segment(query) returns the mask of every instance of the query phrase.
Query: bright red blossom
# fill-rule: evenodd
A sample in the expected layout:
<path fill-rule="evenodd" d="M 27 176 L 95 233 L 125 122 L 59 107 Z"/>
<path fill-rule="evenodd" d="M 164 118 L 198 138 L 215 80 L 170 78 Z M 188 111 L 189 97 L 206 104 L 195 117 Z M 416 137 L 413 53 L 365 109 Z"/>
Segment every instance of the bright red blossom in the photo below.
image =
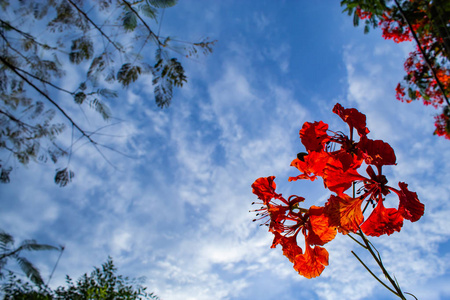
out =
<path fill-rule="evenodd" d="M 274 234 L 274 239 L 271 247 L 274 248 L 278 245 L 282 245 L 283 253 L 290 261 L 294 263 L 294 268 L 302 275 L 308 278 L 316 277 L 320 274 L 328 263 L 328 252 L 323 248 L 319 247 L 334 239 L 336 232 L 335 228 L 329 225 L 328 218 L 324 213 L 324 208 L 313 206 L 308 209 L 304 209 L 299 207 L 300 202 L 304 202 L 304 198 L 293 195 L 286 201 L 281 195 L 276 193 L 274 189 L 276 184 L 273 182 L 274 176 L 257 179 L 252 185 L 253 191 L 263 203 L 262 208 L 255 210 L 258 212 L 259 220 L 263 220 L 263 224 L 269 225 L 269 231 Z M 305 238 L 305 242 L 306 252 L 304 253 L 297 243 L 297 236 L 301 232 Z M 312 251 L 311 246 L 315 246 Z"/>
<path fill-rule="evenodd" d="M 321 121 L 319 122 L 310 123 L 306 121 L 300 131 L 300 137 L 303 144 L 308 152 L 315 151 L 322 151 L 324 148 L 326 143 L 330 140 L 330 136 L 328 136 L 327 132 L 328 128 L 328 124 L 325 123 Z"/>
<path fill-rule="evenodd" d="M 399 211 L 404 218 L 411 221 L 411 222 L 415 222 L 419 220 L 424 213 L 424 204 L 421 203 L 418 198 L 417 193 L 409 191 L 407 188 L 407 183 L 399 182 L 400 191 L 393 189 L 392 190 L 398 194 L 400 200 L 399 207 Z"/>
<path fill-rule="evenodd" d="M 374 15 L 357 7 L 354 15 L 361 20 L 365 20 L 366 25 L 371 24 L 378 24 L 381 28 L 383 38 L 392 40 L 397 43 L 411 41 L 415 38 L 418 44 L 415 51 L 410 53 L 404 64 L 404 68 L 406 72 L 403 83 L 399 83 L 396 88 L 396 98 L 401 101 L 409 103 L 416 100 L 422 101 L 425 106 L 430 105 L 437 109 L 441 109 L 449 104 L 447 99 L 450 92 L 450 74 L 448 50 L 444 41 L 445 33 L 441 32 L 440 26 L 450 25 L 450 19 L 444 14 L 439 17 L 439 22 L 434 21 L 433 2 L 411 0 L 407 8 L 407 22 L 404 18 L 404 13 L 399 10 L 396 5 L 385 7 L 385 11 L 378 15 Z M 450 139 L 450 122 L 444 122 L 442 114 L 435 117 L 435 129 L 434 134 Z M 424 55 L 428 58 L 426 62 Z"/>
<path fill-rule="evenodd" d="M 330 225 L 337 227 L 338 231 L 343 234 L 346 234 L 350 232 L 355 232 L 359 229 L 359 225 L 363 223 L 364 217 L 362 212 L 361 205 L 363 201 L 361 198 L 352 198 L 345 194 L 343 194 L 340 196 L 331 195 L 326 204 L 325 208 L 325 212 L 329 219 Z"/>
<path fill-rule="evenodd" d="M 262 207 L 256 210 L 258 218 L 265 224 L 274 235 L 272 248 L 281 245 L 284 254 L 294 264 L 294 268 L 299 274 L 308 278 L 319 276 L 328 263 L 328 252 L 322 246 L 334 239 L 337 231 L 343 234 L 360 230 L 371 236 L 389 235 L 402 229 L 404 219 L 414 222 L 420 219 L 424 212 L 424 205 L 420 202 L 416 193 L 409 191 L 406 183 L 399 182 L 399 189 L 389 186 L 386 176 L 382 174 L 383 166 L 396 165 L 395 152 L 389 144 L 381 140 L 372 140 L 367 137 L 366 116 L 353 108 L 346 109 L 337 103 L 332 111 L 349 125 L 350 134 L 336 133 L 328 129 L 328 124 L 323 122 L 305 123 L 300 131 L 300 138 L 307 152 L 302 152 L 290 163 L 300 171 L 300 175 L 289 178 L 289 182 L 304 179 L 313 181 L 319 177 L 323 178 L 324 186 L 337 195 L 331 195 L 324 206 L 312 206 L 308 209 L 300 207 L 305 199 L 294 195 L 290 196 L 287 200 L 275 191 L 276 187 L 274 176 L 259 178 L 252 184 L 253 192 L 262 202 Z M 392 193 L 397 195 L 399 200 L 398 208 L 386 208 L 384 204 L 385 198 Z M 351 197 L 345 193 L 355 184 L 359 185 L 357 197 Z M 305 239 L 304 252 L 297 242 L 297 236 L 301 233 Z M 368 218 L 364 220 L 363 208 L 374 207 Z M 367 165 L 366 175 L 360 174 L 359 169 L 364 161 Z M 354 128 L 358 133 L 359 141 L 353 139 Z"/>
<path fill-rule="evenodd" d="M 378 236 L 386 234 L 389 235 L 396 231 L 400 231 L 403 224 L 403 218 L 396 208 L 385 208 L 383 202 L 384 201 L 378 201 L 376 208 L 372 212 L 368 219 L 360 226 L 362 231 L 367 235 L 372 236 Z"/>
<path fill-rule="evenodd" d="M 352 132 L 353 128 L 357 130 L 357 131 L 360 136 L 364 136 L 368 134 L 370 132 L 366 126 L 366 116 L 357 110 L 353 108 L 348 109 L 344 109 L 338 102 L 333 108 L 333 112 L 339 116 L 345 122 L 349 125 L 350 129 L 350 134 L 352 137 Z"/>

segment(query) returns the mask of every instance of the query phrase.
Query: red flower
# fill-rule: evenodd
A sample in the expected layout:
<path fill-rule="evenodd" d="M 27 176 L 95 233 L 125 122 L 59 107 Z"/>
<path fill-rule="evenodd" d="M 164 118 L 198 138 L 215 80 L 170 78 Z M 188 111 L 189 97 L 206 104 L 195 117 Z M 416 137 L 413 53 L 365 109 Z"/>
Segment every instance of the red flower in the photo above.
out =
<path fill-rule="evenodd" d="M 336 234 L 336 229 L 329 224 L 328 218 L 324 213 L 324 208 L 313 206 L 308 209 L 299 207 L 299 203 L 304 201 L 304 198 L 293 195 L 286 201 L 281 195 L 275 192 L 274 176 L 264 178 L 260 178 L 255 181 L 252 186 L 254 192 L 262 202 L 263 206 L 259 209 L 255 210 L 259 218 L 254 220 L 263 220 L 263 224 L 268 225 L 270 230 L 274 235 L 274 239 L 271 247 L 275 248 L 279 243 L 282 247 L 283 253 L 290 261 L 294 263 L 294 268 L 302 275 L 308 278 L 316 277 L 320 274 L 328 263 L 328 254 L 326 250 L 318 246 L 311 250 L 311 246 L 319 245 L 323 245 L 332 240 Z M 303 255 L 302 249 L 297 245 L 297 235 L 301 232 L 305 237 L 305 243 L 306 251 Z"/>
<path fill-rule="evenodd" d="M 302 248 L 298 246 L 297 241 L 295 236 L 286 237 L 277 232 L 272 233 L 275 235 L 271 248 L 275 248 L 279 243 L 282 247 L 283 255 L 285 255 L 293 264 L 295 261 L 296 256 L 303 254 Z"/>
<path fill-rule="evenodd" d="M 305 224 L 303 228 L 303 232 L 306 238 L 307 244 L 312 245 L 323 245 L 334 239 L 336 235 L 335 227 L 330 225 L 329 218 L 324 212 L 324 207 L 311 206 L 308 211 L 307 216 L 309 216 L 309 220 Z"/>
<path fill-rule="evenodd" d="M 291 162 L 291 166 L 296 167 L 302 174 L 295 177 L 289 177 L 289 181 L 295 181 L 301 179 L 308 179 L 313 181 L 318 177 L 316 176 L 323 177 L 324 175 L 324 170 L 326 166 L 328 159 L 330 159 L 330 155 L 326 152 L 322 151 L 318 152 L 313 151 L 308 154 L 295 159 Z"/>
<path fill-rule="evenodd" d="M 360 137 L 366 135 L 370 132 L 366 126 L 366 116 L 357 110 L 353 108 L 348 109 L 344 109 L 338 102 L 333 108 L 333 112 L 339 116 L 345 122 L 349 125 L 350 129 L 350 135 L 352 138 L 352 131 L 354 127 L 357 131 Z"/>
<path fill-rule="evenodd" d="M 384 208 L 383 201 L 379 201 L 376 207 L 366 221 L 361 225 L 361 229 L 366 235 L 373 236 L 379 236 L 385 234 L 389 235 L 396 231 L 399 232 L 403 224 L 403 218 L 397 209 L 393 208 Z"/>
<path fill-rule="evenodd" d="M 276 176 L 272 176 L 268 177 L 262 177 L 257 179 L 252 185 L 252 192 L 257 195 L 259 199 L 263 200 L 264 203 L 268 202 L 273 198 L 278 198 L 279 195 L 275 193 L 276 185 L 274 181 L 275 177 Z"/>
<path fill-rule="evenodd" d="M 360 7 L 357 7 L 356 10 L 356 14 L 361 20 L 370 19 L 372 18 L 372 12 L 370 12 L 362 11 Z"/>
<path fill-rule="evenodd" d="M 363 222 L 364 218 L 361 208 L 361 205 L 364 199 L 358 198 L 352 198 L 345 194 L 341 194 L 343 195 L 337 196 L 331 195 L 327 202 L 325 206 L 325 214 L 329 217 L 330 225 L 337 227 L 338 231 L 343 234 L 346 234 L 350 232 L 356 232 L 359 228 L 360 224 Z"/>
<path fill-rule="evenodd" d="M 371 165 L 375 165 L 378 169 L 385 165 L 396 165 L 396 157 L 394 151 L 390 145 L 386 143 L 381 140 L 372 140 L 365 137 L 362 137 L 358 145 L 362 151 L 366 164 Z"/>
<path fill-rule="evenodd" d="M 435 124 L 436 130 L 435 128 L 434 134 L 438 135 L 439 136 L 443 136 L 447 139 L 450 139 L 450 117 L 443 113 L 444 114 L 442 114 L 435 116 Z"/>
<path fill-rule="evenodd" d="M 326 168 L 324 170 L 324 174 L 323 178 L 325 186 L 331 191 L 336 193 L 339 195 L 346 191 L 346 190 L 352 186 L 353 182 L 365 179 L 357 171 L 360 165 L 360 161 L 357 156 L 351 154 L 343 153 L 338 153 L 332 156 L 327 162 Z"/>
<path fill-rule="evenodd" d="M 262 203 L 253 203 L 264 205 L 259 209 L 255 210 L 259 218 L 254 220 L 264 220 L 263 224 L 269 225 L 269 231 L 282 233 L 286 231 L 291 232 L 297 230 L 298 226 L 297 224 L 284 225 L 286 221 L 303 222 L 302 220 L 299 220 L 297 211 L 299 202 L 305 201 L 303 197 L 291 196 L 288 200 L 284 199 L 281 194 L 277 194 L 275 191 L 276 185 L 274 181 L 274 175 L 269 177 L 263 177 L 256 180 L 253 184 L 253 193 L 257 195 L 259 199 L 263 201 Z"/>
<path fill-rule="evenodd" d="M 330 140 L 330 136 L 328 136 L 327 132 L 328 128 L 328 124 L 321 121 L 312 123 L 306 122 L 304 123 L 302 128 L 300 131 L 300 136 L 302 143 L 305 147 L 308 152 L 315 151 L 320 151 L 324 150 L 325 144 Z"/>
<path fill-rule="evenodd" d="M 324 207 L 312 205 L 308 210 L 299 206 L 306 199 L 293 195 L 286 200 L 282 195 L 277 193 L 274 176 L 259 178 L 252 184 L 253 192 L 261 201 L 262 206 L 256 210 L 258 219 L 262 221 L 275 236 L 271 247 L 282 246 L 283 253 L 294 265 L 299 274 L 308 278 L 319 276 L 328 263 L 328 252 L 322 246 L 334 239 L 337 231 L 346 234 L 360 230 L 371 236 L 389 235 L 396 231 L 400 231 L 405 219 L 415 222 L 424 214 L 424 205 L 420 202 L 416 193 L 408 190 L 406 183 L 399 182 L 399 189 L 389 186 L 386 176 L 382 174 L 382 166 L 397 164 L 395 153 L 389 144 L 380 140 L 373 140 L 366 138 L 369 131 L 366 126 L 366 116 L 355 109 L 345 109 L 338 102 L 332 110 L 350 127 L 350 137 L 341 132 L 334 132 L 328 129 L 328 125 L 322 122 L 304 123 L 300 133 L 300 138 L 307 151 L 298 154 L 291 164 L 302 173 L 295 177 L 289 177 L 289 181 L 304 179 L 315 180 L 318 176 L 323 179 L 325 187 L 338 195 L 331 195 Z M 400 198 L 398 208 L 384 208 L 385 197 L 393 192 Z M 351 197 L 344 193 L 355 184 L 363 184 L 358 190 L 359 198 Z M 365 221 L 361 205 L 366 200 L 365 210 L 370 202 L 374 208 L 370 215 Z M 305 238 L 305 251 L 297 244 L 297 237 L 300 232 Z M 368 165 L 366 169 L 367 175 L 363 176 L 358 171 L 364 161 Z M 354 128 L 361 139 L 355 141 L 352 134 Z"/>
<path fill-rule="evenodd" d="M 412 192 L 407 189 L 408 184 L 399 181 L 400 192 L 392 188 L 393 191 L 398 194 L 400 200 L 398 209 L 401 214 L 404 218 L 413 222 L 419 220 L 424 213 L 424 205 L 420 202 L 416 193 Z"/>
<path fill-rule="evenodd" d="M 319 246 L 316 246 L 313 248 L 306 243 L 305 250 L 305 254 L 297 255 L 294 261 L 294 269 L 301 275 L 309 279 L 320 276 L 322 272 L 328 264 L 329 255 L 326 249 Z"/>
<path fill-rule="evenodd" d="M 313 250 L 310 245 L 306 244 L 305 247 L 305 253 L 303 253 L 302 249 L 297 245 L 296 236 L 285 237 L 278 233 L 274 233 L 275 237 L 271 248 L 275 248 L 279 243 L 282 247 L 283 254 L 294 264 L 294 269 L 301 275 L 307 278 L 313 278 L 319 276 L 328 264 L 328 253 L 326 249 L 319 246 L 315 246 Z"/>

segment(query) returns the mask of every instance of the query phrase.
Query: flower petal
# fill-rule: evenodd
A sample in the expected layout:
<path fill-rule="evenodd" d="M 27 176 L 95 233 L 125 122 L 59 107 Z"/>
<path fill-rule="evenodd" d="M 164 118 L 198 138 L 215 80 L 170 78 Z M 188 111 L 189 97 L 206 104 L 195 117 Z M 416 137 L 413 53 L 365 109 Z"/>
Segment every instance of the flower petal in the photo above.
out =
<path fill-rule="evenodd" d="M 399 186 L 401 190 L 401 193 L 398 193 L 400 201 L 399 206 L 399 210 L 404 218 L 413 222 L 419 220 L 424 213 L 424 204 L 421 203 L 418 198 L 417 193 L 409 191 L 407 188 L 407 184 L 403 182 L 399 182 Z"/>
<path fill-rule="evenodd" d="M 403 218 L 397 209 L 393 208 L 385 208 L 382 201 L 379 201 L 376 208 L 372 212 L 368 219 L 362 224 L 361 229 L 366 235 L 373 236 L 380 236 L 384 234 L 390 235 L 395 231 L 399 232 L 403 224 Z"/>
<path fill-rule="evenodd" d="M 280 197 L 276 192 L 275 194 L 276 185 L 274 181 L 275 177 L 276 176 L 271 176 L 269 177 L 262 177 L 257 179 L 252 185 L 252 192 L 260 198 L 264 203 L 268 203 L 271 199 Z"/>
<path fill-rule="evenodd" d="M 331 226 L 337 227 L 339 232 L 343 234 L 346 234 L 350 232 L 355 232 L 359 229 L 359 225 L 363 222 L 364 218 L 362 213 L 361 206 L 363 200 L 359 198 L 352 198 L 345 194 L 341 194 L 343 195 L 337 196 L 331 195 L 327 202 L 325 206 L 325 213 L 329 218 Z"/>
<path fill-rule="evenodd" d="M 290 177 L 288 181 L 295 181 L 301 179 L 308 179 L 314 181 L 318 176 L 323 178 L 323 171 L 325 168 L 328 160 L 330 156 L 327 152 L 323 151 L 319 152 L 310 152 L 310 154 L 303 156 L 302 159 L 297 158 L 292 161 L 290 165 L 297 168 L 302 174 L 295 177 Z"/>
<path fill-rule="evenodd" d="M 306 237 L 306 242 L 310 245 L 323 245 L 334 239 L 337 233 L 336 228 L 330 225 L 329 219 L 324 213 L 324 207 L 311 206 L 309 210 L 309 231 Z"/>
<path fill-rule="evenodd" d="M 356 158 L 353 157 L 352 154 L 344 153 L 339 153 L 339 155 L 333 156 L 327 161 L 327 165 L 324 171 L 323 180 L 324 178 L 324 183 L 329 190 L 338 194 L 339 195 L 352 186 L 352 183 L 357 180 L 363 180 L 365 179 L 355 170 L 360 166 L 355 163 Z"/>
<path fill-rule="evenodd" d="M 295 257 L 302 254 L 303 253 L 302 248 L 298 246 L 295 234 L 294 236 L 286 237 L 277 232 L 274 232 L 275 237 L 274 238 L 271 248 L 275 248 L 279 243 L 282 247 L 283 253 L 293 264 L 295 260 Z"/>
<path fill-rule="evenodd" d="M 396 165 L 396 158 L 395 153 L 392 147 L 387 143 L 381 140 L 372 140 L 364 137 L 359 141 L 358 146 L 363 152 L 363 154 L 366 164 L 374 165 L 378 168 L 384 165 Z"/>
<path fill-rule="evenodd" d="M 354 128 L 356 129 L 360 137 L 367 135 L 370 131 L 369 130 L 366 126 L 366 116 L 358 111 L 357 109 L 353 108 L 348 109 L 344 109 L 344 107 L 338 103 L 334 106 L 333 111 L 333 113 L 337 114 L 342 120 L 348 124 L 351 129 Z"/>
<path fill-rule="evenodd" d="M 305 245 L 305 254 L 297 255 L 295 258 L 294 265 L 294 269 L 301 275 L 309 279 L 311 278 L 318 277 L 322 272 L 328 264 L 329 255 L 326 249 L 319 246 L 312 248 L 308 245 Z"/>
<path fill-rule="evenodd" d="M 305 147 L 308 152 L 315 151 L 320 151 L 324 150 L 326 142 L 330 140 L 330 136 L 328 136 L 327 132 L 328 128 L 328 124 L 327 124 L 322 121 L 311 123 L 309 122 L 305 122 L 302 127 L 300 131 L 300 136 L 302 143 Z"/>

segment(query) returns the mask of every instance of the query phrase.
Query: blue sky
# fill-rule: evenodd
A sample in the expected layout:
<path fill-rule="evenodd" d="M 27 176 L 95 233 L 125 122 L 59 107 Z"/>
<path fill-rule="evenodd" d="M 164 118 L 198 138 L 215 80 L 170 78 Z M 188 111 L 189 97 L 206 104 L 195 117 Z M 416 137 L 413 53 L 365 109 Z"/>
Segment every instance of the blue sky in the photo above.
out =
<path fill-rule="evenodd" d="M 113 114 L 123 122 L 101 131 L 115 136 L 97 136 L 103 141 L 133 158 L 104 150 L 113 167 L 89 145 L 80 145 L 71 160 L 71 166 L 76 173 L 75 182 L 61 189 L 52 182 L 55 166 L 51 164 L 20 166 L 11 174 L 11 183 L 0 186 L 2 206 L 0 228 L 14 235 L 17 240 L 32 238 L 44 243 L 65 245 L 66 249 L 52 280 L 53 287 L 63 284 L 65 274 L 75 278 L 101 265 L 111 254 L 121 274 L 133 277 L 145 276 L 144 285 L 165 300 L 254 299 L 394 299 L 364 269 L 349 251 L 354 250 L 372 267 L 371 259 L 347 237 L 339 236 L 327 245 L 331 262 L 320 277 L 308 280 L 299 276 L 279 249 L 270 249 L 272 235 L 252 221 L 251 204 L 255 199 L 250 186 L 257 177 L 274 175 L 280 192 L 285 195 L 296 194 L 306 197 L 305 205 L 322 205 L 328 195 L 321 182 L 288 183 L 287 178 L 297 173 L 289 164 L 303 148 L 297 134 L 304 122 L 322 120 L 335 129 L 345 131 L 347 127 L 331 111 L 335 103 L 356 108 L 366 114 L 370 137 L 389 142 L 396 152 L 398 166 L 385 169 L 388 179 L 394 186 L 399 181 L 407 182 L 425 205 L 425 216 L 416 223 L 406 222 L 400 233 L 373 239 L 387 266 L 405 291 L 427 300 L 450 299 L 449 275 L 450 253 L 450 189 L 448 183 L 450 164 L 449 141 L 432 136 L 434 110 L 419 103 L 406 104 L 396 101 L 394 87 L 404 77 L 403 63 L 413 45 L 382 40 L 378 29 L 365 36 L 362 28 L 354 28 L 351 17 L 341 13 L 340 1 L 183 1 L 165 12 L 160 32 L 188 40 L 196 40 L 207 36 L 219 40 L 211 56 L 181 61 L 188 72 L 188 84 L 176 92 L 170 109 L 161 110 L 155 106 L 150 75 L 121 93 L 118 100 L 111 103 Z M 33 256 L 44 277 L 48 279 L 58 253 Z M 93 113 L 87 126 L 95 129 L 105 124 Z M 69 77 L 64 84 L 68 86 L 76 81 Z M 66 132 L 65 141 L 70 143 L 70 132 Z"/>

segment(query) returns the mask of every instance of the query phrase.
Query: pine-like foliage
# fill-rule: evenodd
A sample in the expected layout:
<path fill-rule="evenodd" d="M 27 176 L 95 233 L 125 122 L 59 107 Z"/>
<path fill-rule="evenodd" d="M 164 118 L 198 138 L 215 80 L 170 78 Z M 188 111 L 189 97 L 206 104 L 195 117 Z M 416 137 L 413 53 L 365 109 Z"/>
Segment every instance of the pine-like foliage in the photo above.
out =
<path fill-rule="evenodd" d="M 174 87 L 181 87 L 188 79 L 180 60 L 200 53 L 209 54 L 215 42 L 208 39 L 190 43 L 160 36 L 158 32 L 162 24 L 158 23 L 163 11 L 177 4 L 177 0 L 144 0 L 140 1 L 118 0 L 46 0 L 38 1 L 26 0 L 20 1 L 0 0 L 1 13 L 0 20 L 0 182 L 10 182 L 10 174 L 16 160 L 23 165 L 33 161 L 45 162 L 49 160 L 55 162 L 61 157 L 71 153 L 71 145 L 63 147 L 58 142 L 58 135 L 66 128 L 72 128 L 80 138 L 84 138 L 98 149 L 98 144 L 92 136 L 70 112 L 70 103 L 89 107 L 99 113 L 104 120 L 109 120 L 112 115 L 108 102 L 118 97 L 118 93 L 113 88 L 117 82 L 124 88 L 129 87 L 144 74 L 152 74 L 156 105 L 161 108 L 168 107 L 172 101 Z M 73 172 L 67 169 L 67 165 L 56 170 L 55 182 L 64 187 L 73 176 Z M 70 82 L 74 88 L 66 88 L 65 82 Z M 74 86 L 72 77 L 79 81 Z"/>

